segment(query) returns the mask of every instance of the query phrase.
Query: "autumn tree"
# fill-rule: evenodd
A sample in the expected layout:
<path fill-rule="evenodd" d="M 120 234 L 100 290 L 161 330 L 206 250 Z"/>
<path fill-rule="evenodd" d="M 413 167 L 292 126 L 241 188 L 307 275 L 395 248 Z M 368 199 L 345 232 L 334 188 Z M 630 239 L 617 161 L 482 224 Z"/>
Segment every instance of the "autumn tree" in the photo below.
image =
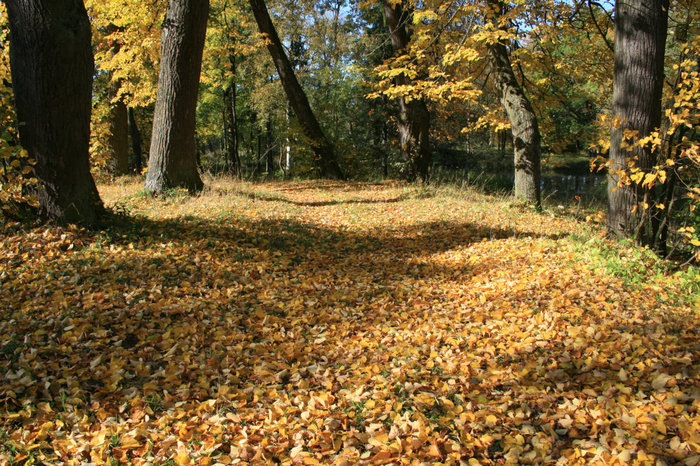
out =
<path fill-rule="evenodd" d="M 145 188 L 158 194 L 171 187 L 183 187 L 192 192 L 200 190 L 204 186 L 197 170 L 195 134 L 197 97 L 209 4 L 208 0 L 169 0 L 161 34 L 161 60 L 148 170 Z"/>
<path fill-rule="evenodd" d="M 133 168 L 140 173 L 142 164 L 141 133 L 137 126 L 137 119 L 143 115 L 141 124 L 146 125 L 151 122 L 158 81 L 158 64 L 160 57 L 160 28 L 166 9 L 166 0 L 155 0 L 147 2 L 136 0 L 86 0 L 85 4 L 93 27 L 93 41 L 97 71 L 94 85 L 91 144 L 91 161 L 93 168 L 112 167 L 115 173 L 122 174 L 128 169 L 128 140 L 130 136 L 134 163 Z"/>
<path fill-rule="evenodd" d="M 402 158 L 407 165 L 406 176 L 410 179 L 420 179 L 427 182 L 431 161 L 430 132 L 430 114 L 424 99 L 411 96 L 401 96 L 398 98 L 399 108 L 398 125 Z M 403 2 L 395 3 L 388 0 L 383 0 L 384 11 L 390 32 L 392 47 L 395 54 L 402 54 L 410 42 L 412 20 L 411 9 Z M 394 78 L 396 86 L 408 86 L 412 83 L 407 73 L 401 73 Z"/>
<path fill-rule="evenodd" d="M 513 140 L 515 177 L 515 196 L 539 206 L 541 201 L 540 196 L 540 176 L 541 140 L 537 117 L 532 106 L 514 72 L 510 58 L 510 54 L 506 40 L 502 35 L 507 29 L 505 18 L 506 5 L 498 0 L 487 0 L 488 15 L 495 28 L 495 36 L 487 42 L 493 79 L 503 106 L 510 122 Z"/>
<path fill-rule="evenodd" d="M 617 0 L 616 5 L 615 28 L 615 61 L 613 91 L 613 115 L 615 119 L 611 135 L 608 195 L 608 231 L 611 235 L 634 237 L 641 244 L 651 244 L 655 233 L 649 220 L 648 206 L 653 202 L 654 192 L 647 184 L 630 182 L 624 171 L 632 164 L 637 165 L 642 179 L 655 165 L 657 155 L 650 137 L 659 127 L 661 122 L 661 103 L 664 78 L 664 62 L 669 2 L 646 0 Z"/>
<path fill-rule="evenodd" d="M 321 176 L 333 178 L 343 178 L 344 175 L 337 161 L 335 151 L 333 146 L 323 131 L 315 115 L 312 110 L 307 97 L 296 76 L 272 21 L 266 6 L 264 0 L 250 0 L 250 5 L 261 33 L 266 36 L 268 48 L 286 95 L 305 136 L 308 140 L 315 157 Z"/>
<path fill-rule="evenodd" d="M 91 26 L 82 0 L 57 0 L 50 2 L 35 0 L 7 0 L 11 37 L 11 68 L 21 144 L 36 161 L 33 174 L 39 182 L 37 192 L 41 215 L 60 221 L 93 223 L 98 219 L 103 209 L 89 166 L 90 120 L 93 72 L 94 68 L 91 44 Z"/>

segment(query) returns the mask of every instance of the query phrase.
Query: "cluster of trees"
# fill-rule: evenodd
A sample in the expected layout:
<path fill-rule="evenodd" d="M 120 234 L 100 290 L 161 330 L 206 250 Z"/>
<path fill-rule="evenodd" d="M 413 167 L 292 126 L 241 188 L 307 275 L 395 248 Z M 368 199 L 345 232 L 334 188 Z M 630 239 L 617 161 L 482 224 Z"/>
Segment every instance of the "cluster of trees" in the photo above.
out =
<path fill-rule="evenodd" d="M 103 210 L 90 170 L 105 165 L 118 174 L 147 169 L 145 188 L 157 193 L 176 186 L 195 192 L 203 188 L 198 169 L 224 170 L 234 175 L 279 171 L 342 178 L 372 173 L 428 182 L 435 165 L 469 167 L 479 144 L 512 145 L 516 197 L 540 206 L 541 151 L 609 149 L 609 232 L 664 250 L 671 225 L 684 208 L 686 223 L 699 199 L 697 113 L 700 6 L 691 0 L 617 0 L 615 6 L 590 0 L 517 2 L 497 0 L 383 0 L 371 3 L 348 0 L 185 0 L 120 1 L 90 0 L 6 0 L 11 76 L 17 117 L 5 110 L 8 128 L 14 123 L 21 145 L 4 138 L 5 164 L 23 148 L 34 164 L 25 171 L 39 182 L 21 184 L 22 192 L 35 191 L 42 215 L 63 221 L 95 222 Z M 3 108 L 11 99 L 0 93 Z M 683 233 L 696 240 L 686 224 Z"/>

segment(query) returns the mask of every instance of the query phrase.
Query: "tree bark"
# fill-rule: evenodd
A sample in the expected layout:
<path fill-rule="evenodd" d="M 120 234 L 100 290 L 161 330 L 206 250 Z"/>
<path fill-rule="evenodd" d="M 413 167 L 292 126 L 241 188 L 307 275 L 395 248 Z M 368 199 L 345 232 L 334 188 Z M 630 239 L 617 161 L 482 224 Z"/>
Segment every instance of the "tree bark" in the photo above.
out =
<path fill-rule="evenodd" d="M 121 80 L 112 83 L 110 72 L 110 82 L 108 89 L 108 94 L 110 110 L 109 120 L 110 132 L 107 142 L 106 152 L 108 157 L 111 161 L 113 170 L 115 175 L 123 175 L 127 174 L 129 169 L 128 150 L 128 122 L 127 107 L 122 97 L 114 102 L 111 102 L 118 97 L 121 86 Z M 121 46 L 119 40 L 112 42 L 111 49 L 112 57 L 120 51 Z M 106 29 L 109 34 L 124 30 L 111 23 Z"/>
<path fill-rule="evenodd" d="M 141 174 L 143 168 L 142 141 L 141 134 L 135 116 L 134 108 L 130 107 L 128 109 L 128 126 L 131 139 L 131 143 L 134 160 L 134 168 L 137 174 Z"/>
<path fill-rule="evenodd" d="M 513 140 L 515 176 L 515 197 L 534 204 L 538 207 L 541 205 L 540 186 L 541 170 L 540 166 L 541 152 L 541 138 L 536 114 L 522 87 L 516 77 L 511 63 L 509 50 L 503 40 L 497 40 L 488 45 L 494 83 L 498 91 L 500 99 L 511 125 Z M 487 5 L 489 9 L 488 15 L 496 27 L 505 7 L 499 0 L 488 0 Z"/>
<path fill-rule="evenodd" d="M 650 0 L 617 0 L 615 23 L 615 60 L 613 90 L 613 113 L 617 121 L 611 133 L 610 154 L 610 163 L 608 175 L 608 233 L 612 236 L 635 236 L 638 243 L 651 245 L 655 235 L 650 220 L 651 215 L 644 215 L 644 209 L 638 209 L 633 213 L 634 208 L 644 200 L 651 205 L 654 199 L 654 192 L 639 185 L 618 186 L 619 171 L 627 168 L 629 161 L 634 160 L 641 171 L 648 171 L 654 166 L 656 155 L 648 145 L 642 147 L 634 143 L 631 150 L 622 146 L 625 130 L 637 131 L 635 140 L 646 137 L 661 125 L 662 92 L 664 75 L 663 69 L 668 18 L 669 0 L 656 1 Z"/>
<path fill-rule="evenodd" d="M 110 152 L 109 157 L 113 160 L 115 173 L 117 175 L 126 175 L 129 171 L 129 159 L 128 140 L 129 136 L 128 115 L 127 107 L 123 100 L 119 99 L 118 101 L 112 104 L 110 119 L 110 134 L 108 148 Z"/>
<path fill-rule="evenodd" d="M 236 62 L 235 55 L 230 54 L 229 58 L 231 70 L 233 74 L 232 82 L 224 92 L 224 116 L 225 130 L 226 152 L 226 171 L 230 174 L 236 177 L 241 177 L 241 165 L 239 153 L 239 132 L 236 106 L 237 102 L 236 81 Z"/>
<path fill-rule="evenodd" d="M 265 136 L 265 164 L 267 176 L 270 177 L 274 174 L 274 151 L 275 147 L 272 128 L 272 123 L 269 118 L 266 123 Z"/>
<path fill-rule="evenodd" d="M 39 182 L 37 190 L 41 215 L 62 222 L 95 223 L 103 212 L 103 207 L 89 168 L 90 119 L 94 65 L 91 44 L 91 27 L 83 2 L 79 0 L 56 0 L 49 2 L 34 0 L 6 0 L 10 29 L 12 78 L 19 125 L 20 143 L 37 162 L 33 174 Z"/>
<path fill-rule="evenodd" d="M 400 138 L 401 156 L 406 165 L 405 177 L 412 180 L 419 179 L 427 182 L 432 159 L 432 154 L 430 144 L 430 115 L 424 99 L 413 99 L 409 101 L 402 96 L 399 100 L 399 116 L 398 127 Z M 384 10 L 390 32 L 392 47 L 395 54 L 401 53 L 408 45 L 410 38 L 410 13 L 404 10 L 401 3 L 393 4 L 387 0 L 383 0 Z M 395 77 L 395 84 L 405 86 L 411 84 L 411 80 L 405 74 Z"/>
<path fill-rule="evenodd" d="M 337 161 L 333 146 L 322 130 L 311 108 L 307 97 L 298 81 L 267 10 L 264 0 L 249 0 L 260 32 L 266 35 L 268 40 L 267 46 L 280 78 L 283 87 L 304 134 L 309 141 L 322 177 L 342 179 L 344 175 Z"/>
<path fill-rule="evenodd" d="M 148 167 L 145 189 L 158 193 L 173 187 L 182 187 L 194 192 L 201 190 L 203 185 L 197 169 L 197 158 L 195 137 L 196 107 L 209 4 L 209 0 L 169 0 L 161 35 L 161 64 Z"/>

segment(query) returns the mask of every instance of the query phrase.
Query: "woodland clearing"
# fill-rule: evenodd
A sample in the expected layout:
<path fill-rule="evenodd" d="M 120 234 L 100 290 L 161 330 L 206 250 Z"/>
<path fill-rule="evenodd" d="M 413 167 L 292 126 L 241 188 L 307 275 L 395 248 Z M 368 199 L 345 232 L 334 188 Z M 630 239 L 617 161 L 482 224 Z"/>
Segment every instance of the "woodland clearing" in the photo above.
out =
<path fill-rule="evenodd" d="M 671 273 L 644 251 L 604 241 L 602 225 L 559 212 L 543 212 L 468 189 L 417 187 L 409 184 L 314 181 L 257 183 L 212 179 L 199 197 L 173 190 L 158 198 L 142 193 L 140 179 L 127 177 L 99 187 L 102 198 L 115 212 L 113 225 L 103 230 L 45 226 L 30 229 L 10 224 L 0 234 L 0 363 L 1 367 L 0 464 L 130 464 L 447 464 L 552 463 L 661 464 L 700 462 L 700 347 L 697 276 L 692 269 Z"/>

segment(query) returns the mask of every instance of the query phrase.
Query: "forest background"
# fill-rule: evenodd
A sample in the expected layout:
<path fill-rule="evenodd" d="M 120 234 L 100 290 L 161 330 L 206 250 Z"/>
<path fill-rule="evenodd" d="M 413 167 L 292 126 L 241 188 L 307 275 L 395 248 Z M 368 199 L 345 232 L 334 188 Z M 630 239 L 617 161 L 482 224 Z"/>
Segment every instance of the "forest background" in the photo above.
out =
<path fill-rule="evenodd" d="M 5 0 L 2 5 L 0 185 L 0 464 L 562 464 L 700 464 L 700 298 L 698 217 L 699 7 L 695 1 L 536 2 L 412 2 L 172 0 L 164 1 Z"/>
<path fill-rule="evenodd" d="M 558 202 L 557 192 L 606 202 L 606 185 L 610 205 L 625 202 L 622 218 L 608 217 L 608 229 L 665 254 L 681 252 L 692 256 L 697 245 L 698 156 L 696 150 L 698 13 L 693 1 L 671 1 L 664 30 L 663 73 L 657 76 L 663 96 L 649 108 L 636 111 L 660 114 L 654 131 L 626 128 L 613 146 L 617 155 L 607 160 L 612 129 L 621 127 L 612 101 L 615 25 L 613 4 L 554 2 L 501 3 L 437 2 L 416 4 L 396 2 L 258 2 L 258 10 L 269 11 L 284 54 L 299 85 L 295 91 L 310 102 L 310 112 L 321 132 L 311 137 L 286 93 L 264 37 L 248 3 L 225 0 L 210 3 L 196 111 L 195 166 L 202 172 L 231 174 L 243 178 L 341 176 L 356 179 L 404 178 L 409 180 L 469 182 L 478 177 L 487 188 L 510 190 L 515 179 L 515 196 L 538 205 L 542 188 Z M 92 27 L 95 68 L 91 118 L 90 163 L 96 177 L 145 173 L 150 148 L 161 58 L 161 27 L 167 2 L 86 2 Z M 2 203 L 8 215 L 30 190 L 32 169 L 27 152 L 21 152 L 12 102 L 7 17 L 3 15 L 3 80 Z M 516 89 L 520 101 L 514 108 L 526 105 L 536 133 L 524 149 L 512 146 L 524 127 L 502 98 Z M 322 137 L 335 167 L 330 172 L 313 142 Z M 585 176 L 592 170 L 600 172 L 610 165 L 610 184 L 601 176 Z M 563 175 L 554 178 L 541 176 L 540 157 L 545 170 Z M 506 66 L 499 71 L 496 51 Z M 641 162 L 635 147 L 648 154 Z M 527 159 L 532 168 L 517 168 Z M 631 50 L 643 44 L 626 43 Z"/>

